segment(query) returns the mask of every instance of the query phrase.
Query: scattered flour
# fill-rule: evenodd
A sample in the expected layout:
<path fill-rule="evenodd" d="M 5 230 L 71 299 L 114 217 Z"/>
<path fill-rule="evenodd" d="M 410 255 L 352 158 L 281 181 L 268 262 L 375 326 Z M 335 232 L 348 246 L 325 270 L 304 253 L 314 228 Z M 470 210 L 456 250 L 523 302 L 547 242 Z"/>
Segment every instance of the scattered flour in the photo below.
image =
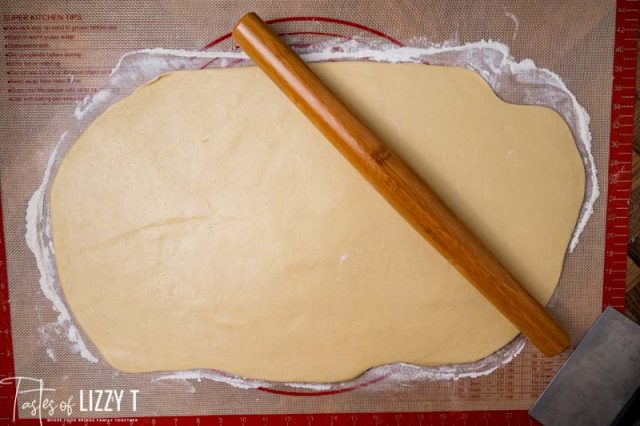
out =
<path fill-rule="evenodd" d="M 511 12 L 505 12 L 505 16 L 512 20 L 514 25 L 514 29 L 513 33 L 512 40 L 516 39 L 519 28 L 520 25 L 519 20 L 515 14 Z"/>
<path fill-rule="evenodd" d="M 97 363 L 98 359 L 88 349 L 72 320 L 71 316 L 64 302 L 59 287 L 53 259 L 53 248 L 51 244 L 51 234 L 49 218 L 47 214 L 48 210 L 45 205 L 45 192 L 52 175 L 52 169 L 59 150 L 60 145 L 66 138 L 69 132 L 64 132 L 61 137 L 48 162 L 42 183 L 32 196 L 28 204 L 26 219 L 26 240 L 28 246 L 35 256 L 38 269 L 40 273 L 40 287 L 45 296 L 52 302 L 52 307 L 58 314 L 57 321 L 53 324 L 40 328 L 41 333 L 50 333 L 53 329 L 57 334 L 64 330 L 71 345 L 71 350 L 79 354 L 92 363 Z M 52 359 L 54 359 L 52 349 L 48 347 L 47 352 Z M 43 336 L 43 340 L 48 340 L 48 336 Z"/>
<path fill-rule="evenodd" d="M 56 361 L 56 359 L 55 354 L 51 348 L 47 348 L 46 351 L 47 354 L 51 360 Z"/>

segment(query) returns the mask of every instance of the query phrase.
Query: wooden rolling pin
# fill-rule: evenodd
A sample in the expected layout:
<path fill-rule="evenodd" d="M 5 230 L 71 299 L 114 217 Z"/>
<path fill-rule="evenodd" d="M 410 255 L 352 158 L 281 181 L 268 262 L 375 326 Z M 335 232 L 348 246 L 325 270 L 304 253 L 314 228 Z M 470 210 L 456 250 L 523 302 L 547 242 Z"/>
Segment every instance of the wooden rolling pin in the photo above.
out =
<path fill-rule="evenodd" d="M 509 320 L 520 330 L 546 355 L 557 355 L 569 346 L 569 335 L 544 308 L 522 287 L 498 260 L 452 211 L 448 209 L 431 188 L 399 157 L 395 154 L 341 102 L 338 98 L 303 61 L 300 57 L 278 38 L 255 13 L 248 13 L 237 24 L 232 32 L 233 38 L 248 55 L 395 209 Z"/>

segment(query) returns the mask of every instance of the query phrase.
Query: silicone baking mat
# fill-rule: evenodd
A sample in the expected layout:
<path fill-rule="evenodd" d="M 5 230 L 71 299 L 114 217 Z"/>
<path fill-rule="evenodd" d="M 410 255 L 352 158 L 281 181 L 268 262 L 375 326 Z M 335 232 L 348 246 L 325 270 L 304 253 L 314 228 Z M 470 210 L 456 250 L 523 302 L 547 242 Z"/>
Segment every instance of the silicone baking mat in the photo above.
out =
<path fill-rule="evenodd" d="M 527 424 L 533 421 L 525 413 L 569 354 L 549 359 L 540 355 L 530 344 L 509 364 L 484 377 L 444 381 L 408 380 L 399 382 L 378 377 L 336 390 L 295 389 L 275 384 L 247 390 L 214 380 L 154 380 L 158 374 L 128 374 L 116 371 L 100 359 L 92 364 L 60 342 L 68 338 L 46 329 L 46 324 L 55 324 L 57 315 L 39 285 L 39 270 L 25 240 L 25 217 L 29 199 L 39 186 L 52 151 L 71 120 L 77 103 L 101 88 L 120 57 L 126 52 L 153 47 L 198 50 L 233 50 L 228 31 L 240 16 L 251 9 L 270 21 L 279 33 L 294 36 L 299 46 L 335 37 L 355 37 L 411 46 L 428 42 L 462 44 L 489 38 L 507 44 L 516 59 L 532 58 L 538 66 L 557 72 L 590 115 L 593 150 L 601 192 L 592 216 L 575 251 L 567 256 L 552 311 L 577 343 L 606 304 L 623 310 L 626 232 L 630 181 L 632 114 L 635 80 L 635 56 L 639 4 L 633 0 L 556 2 L 480 1 L 428 2 L 424 1 L 318 2 L 307 1 L 215 2 L 166 2 L 143 1 L 115 6 L 106 2 L 55 1 L 10 1 L 2 3 L 3 60 L 0 64 L 2 101 L 0 159 L 1 206 L 4 237 L 0 246 L 1 356 L 0 421 L 37 422 L 41 419 L 116 418 L 147 424 L 426 424 Z M 80 394 L 86 410 L 88 396 L 108 388 L 126 392 L 120 411 L 81 411 Z M 47 391 L 16 394 L 17 390 L 38 390 L 41 384 Z"/>

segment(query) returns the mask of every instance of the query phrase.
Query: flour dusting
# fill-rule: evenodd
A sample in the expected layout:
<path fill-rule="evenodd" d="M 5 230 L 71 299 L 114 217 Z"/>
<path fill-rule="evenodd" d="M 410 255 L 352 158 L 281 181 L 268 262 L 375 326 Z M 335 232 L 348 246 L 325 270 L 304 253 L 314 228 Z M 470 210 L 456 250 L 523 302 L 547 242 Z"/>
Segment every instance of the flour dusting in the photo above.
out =
<path fill-rule="evenodd" d="M 47 348 L 46 351 L 46 352 L 48 356 L 51 360 L 56 361 L 56 357 L 54 352 L 51 348 Z"/>
<path fill-rule="evenodd" d="M 511 19 L 514 25 L 512 40 L 516 39 L 519 28 L 520 25 L 519 20 L 515 14 L 511 12 L 505 12 L 505 16 L 510 19 Z"/>
<path fill-rule="evenodd" d="M 42 183 L 35 192 L 28 203 L 26 219 L 26 233 L 25 237 L 29 248 L 35 256 L 38 269 L 40 273 L 40 287 L 45 297 L 52 302 L 52 307 L 58 314 L 56 322 L 40 329 L 43 340 L 47 341 L 52 330 L 57 333 L 66 330 L 66 336 L 71 345 L 71 350 L 92 363 L 97 363 L 98 359 L 90 352 L 79 333 L 64 302 L 59 287 L 53 259 L 53 247 L 51 243 L 51 233 L 49 217 L 45 212 L 45 193 L 52 175 L 52 170 L 60 145 L 69 133 L 64 131 L 48 162 Z M 47 352 L 52 360 L 56 360 L 52 349 L 48 347 Z"/>
<path fill-rule="evenodd" d="M 260 381 L 222 374 L 211 370 L 188 370 L 186 371 L 179 371 L 161 375 L 153 379 L 154 382 L 169 380 L 180 380 L 184 381 L 193 380 L 200 383 L 203 379 L 213 380 L 226 383 L 235 387 L 245 389 L 254 389 L 268 384 Z"/>
<path fill-rule="evenodd" d="M 420 39 L 412 39 L 411 46 L 399 47 L 356 38 L 348 40 L 338 39 L 304 48 L 299 52 L 307 62 L 346 60 L 364 60 L 397 63 L 402 62 L 457 66 L 473 70 L 482 76 L 499 96 L 508 102 L 547 106 L 560 113 L 571 128 L 587 172 L 587 182 L 585 200 L 569 246 L 569 252 L 573 251 L 593 211 L 594 204 L 599 195 L 595 164 L 591 150 L 590 117 L 558 75 L 546 69 L 538 68 L 530 58 L 518 61 L 511 56 L 507 45 L 487 39 L 461 45 L 455 42 L 449 42 L 439 45 Z M 58 314 L 57 322 L 41 327 L 44 344 L 61 335 L 70 343 L 70 349 L 91 362 L 98 362 L 98 358 L 89 351 L 64 302 L 57 279 L 51 242 L 47 194 L 56 165 L 73 142 L 95 118 L 116 102 L 128 95 L 137 87 L 159 77 L 163 73 L 184 69 L 199 69 L 206 66 L 217 67 L 249 65 L 247 56 L 241 52 L 212 52 L 154 48 L 130 52 L 122 56 L 111 73 L 106 87 L 77 104 L 69 130 L 63 134 L 49 161 L 42 183 L 31 198 L 27 212 L 27 230 L 25 238 L 36 259 L 40 275 L 40 287 Z M 392 364 L 372 368 L 353 381 L 338 383 L 287 383 L 280 386 L 321 391 L 342 389 L 384 377 L 388 380 L 405 383 L 421 380 L 454 380 L 487 375 L 511 361 L 523 350 L 526 340 L 519 336 L 497 352 L 477 362 L 435 367 L 427 367 L 405 364 Z M 214 380 L 245 389 L 271 387 L 273 383 L 233 376 L 211 370 L 191 370 L 150 374 L 154 383 L 177 382 L 186 384 L 189 392 L 196 392 L 190 381 Z M 514 23 L 514 39 L 519 27 L 518 17 L 510 13 L 505 13 Z M 340 263 L 346 262 L 349 256 L 346 252 L 339 259 Z M 49 347 L 46 352 L 55 361 L 54 351 Z M 505 153 L 507 159 L 514 155 L 513 150 Z"/>

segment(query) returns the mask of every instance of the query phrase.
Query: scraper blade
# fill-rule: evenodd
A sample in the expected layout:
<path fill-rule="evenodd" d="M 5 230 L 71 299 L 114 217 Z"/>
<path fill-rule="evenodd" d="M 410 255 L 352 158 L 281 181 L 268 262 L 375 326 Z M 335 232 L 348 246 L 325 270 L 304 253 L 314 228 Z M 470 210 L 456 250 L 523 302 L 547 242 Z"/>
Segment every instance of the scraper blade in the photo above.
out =
<path fill-rule="evenodd" d="M 630 412 L 637 409 L 640 380 L 640 326 L 624 316 L 610 306 L 598 319 L 576 349 L 529 411 L 531 416 L 547 426 L 560 425 L 591 425 L 636 424 L 627 422 L 629 416 L 636 417 Z"/>

